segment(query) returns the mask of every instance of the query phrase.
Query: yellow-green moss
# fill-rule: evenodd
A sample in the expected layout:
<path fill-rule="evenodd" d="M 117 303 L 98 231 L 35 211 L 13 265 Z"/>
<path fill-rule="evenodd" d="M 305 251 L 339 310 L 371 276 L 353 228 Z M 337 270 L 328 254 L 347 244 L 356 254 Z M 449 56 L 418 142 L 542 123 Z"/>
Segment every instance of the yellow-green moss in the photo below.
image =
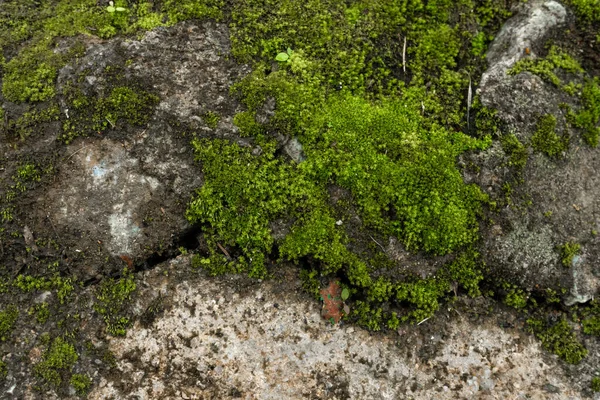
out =
<path fill-rule="evenodd" d="M 4 341 L 8 340 L 13 330 L 18 317 L 19 316 L 19 312 L 16 306 L 10 305 L 3 310 L 0 314 L 0 341 Z"/>
<path fill-rule="evenodd" d="M 558 69 L 573 74 L 585 72 L 578 62 L 567 53 L 555 46 L 550 48 L 547 58 L 539 59 L 524 58 L 516 63 L 508 72 L 509 75 L 515 75 L 527 71 L 539 76 L 555 85 L 555 86 L 560 87 L 562 83 L 561 79 L 555 74 Z"/>
<path fill-rule="evenodd" d="M 84 396 L 88 393 L 92 383 L 92 380 L 87 375 L 83 374 L 72 374 L 70 381 L 70 385 L 75 389 L 76 393 L 80 396 Z"/>
<path fill-rule="evenodd" d="M 559 136 L 556 132 L 556 128 L 557 122 L 556 117 L 550 114 L 546 114 L 539 119 L 536 130 L 531 139 L 531 145 L 536 150 L 544 153 L 550 157 L 555 157 L 567 150 L 569 142 L 569 137 L 565 135 Z"/>
<path fill-rule="evenodd" d="M 109 333 L 115 336 L 123 336 L 131 323 L 129 317 L 125 315 L 128 303 L 137 286 L 133 274 L 125 267 L 121 278 L 117 279 L 110 278 L 103 280 L 96 292 L 97 301 L 93 308 L 103 317 L 106 324 L 106 328 Z"/>
<path fill-rule="evenodd" d="M 562 318 L 559 322 L 552 323 L 539 319 L 529 319 L 527 322 L 529 330 L 541 341 L 544 348 L 549 351 L 555 354 L 568 363 L 573 364 L 578 364 L 588 353 L 587 349 L 580 343 L 566 319 Z"/>
<path fill-rule="evenodd" d="M 61 337 L 57 337 L 47 349 L 44 353 L 40 362 L 34 366 L 35 373 L 42 378 L 45 383 L 58 387 L 62 382 L 64 375 L 68 375 L 78 359 L 78 355 L 73 345 Z"/>
<path fill-rule="evenodd" d="M 579 243 L 568 242 L 558 247 L 562 264 L 566 267 L 571 267 L 573 262 L 574 257 L 579 254 L 581 247 Z"/>

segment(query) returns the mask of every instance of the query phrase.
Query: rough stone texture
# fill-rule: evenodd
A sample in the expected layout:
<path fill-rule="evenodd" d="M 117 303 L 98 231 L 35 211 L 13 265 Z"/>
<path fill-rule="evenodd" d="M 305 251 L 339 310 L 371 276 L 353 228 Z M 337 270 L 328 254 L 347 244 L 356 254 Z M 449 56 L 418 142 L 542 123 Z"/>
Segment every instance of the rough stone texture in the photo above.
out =
<path fill-rule="evenodd" d="M 566 303 L 585 302 L 592 298 L 600 286 L 599 276 L 600 242 L 590 233 L 600 228 L 600 179 L 597 173 L 600 168 L 600 157 L 597 150 L 588 147 L 581 139 L 578 132 L 570 129 L 571 142 L 569 150 L 557 161 L 529 148 L 529 159 L 523 175 L 524 183 L 516 189 L 521 197 L 531 199 L 532 205 L 528 207 L 507 207 L 491 217 L 495 222 L 493 226 L 484 228 L 484 253 L 488 262 L 500 275 L 531 289 L 540 287 L 567 288 L 569 292 L 565 299 Z M 535 75 L 524 73 L 514 76 L 507 75 L 507 70 L 523 57 L 534 57 L 543 50 L 547 38 L 560 34 L 560 29 L 567 17 L 566 11 L 559 3 L 552 1 L 534 1 L 520 6 L 516 15 L 504 25 L 493 43 L 487 56 L 490 66 L 483 75 L 479 89 L 482 103 L 498 110 L 498 115 L 506 126 L 506 131 L 514 133 L 527 147 L 536 128 L 537 120 L 544 114 L 556 114 L 561 132 L 569 129 L 564 124 L 559 104 L 564 102 L 576 108 L 576 100 Z M 510 172 L 504 163 L 506 159 L 501 147 L 497 144 L 486 152 L 475 157 L 482 168 L 476 176 L 467 174 L 467 181 L 476 182 L 490 193 L 502 194 L 502 184 L 510 180 Z M 566 268 L 561 264 L 558 246 L 570 241 L 580 243 L 583 251 L 570 268 Z M 525 48 L 530 48 L 531 55 L 526 55 Z M 550 211 L 551 217 L 543 216 Z"/>
<path fill-rule="evenodd" d="M 89 399 L 116 399 L 129 398 L 152 399 L 201 399 L 205 398 L 286 399 L 310 398 L 335 399 L 433 399 L 479 398 L 484 399 L 577 399 L 581 397 L 573 388 L 554 358 L 546 358 L 537 341 L 515 329 L 501 329 L 489 319 L 473 323 L 451 310 L 451 317 L 440 316 L 417 327 L 407 327 L 387 335 L 373 334 L 356 327 L 334 326 L 323 320 L 317 302 L 298 294 L 299 284 L 288 276 L 279 283 L 270 281 L 246 287 L 230 277 L 225 281 L 196 276 L 175 285 L 169 283 L 178 272 L 186 269 L 188 258 L 181 257 L 143 275 L 141 286 L 145 288 L 136 309 L 143 310 L 160 295 L 169 309 L 150 324 L 138 324 L 123 338 L 111 339 L 109 347 L 117 357 L 117 368 L 110 377 L 102 377 L 97 387 L 90 395 Z"/>
<path fill-rule="evenodd" d="M 107 66 L 126 65 L 127 81 L 142 82 L 151 88 L 161 99 L 148 125 L 140 128 L 116 128 L 103 133 L 105 138 L 78 139 L 66 149 L 68 156 L 53 186 L 44 196 L 44 209 L 61 236 L 68 236 L 67 232 L 78 232 L 77 249 L 81 251 L 101 245 L 113 256 L 126 256 L 134 260 L 141 259 L 169 246 L 189 228 L 184 217 L 185 206 L 194 190 L 203 184 L 200 169 L 194 163 L 189 137 L 180 135 L 182 125 L 199 135 L 228 138 L 247 144 L 236 137 L 237 129 L 232 122 L 233 115 L 241 108 L 229 94 L 229 86 L 248 72 L 248 67 L 229 61 L 229 35 L 225 24 L 188 22 L 169 29 L 157 29 L 147 33 L 139 40 L 117 40 L 92 44 L 81 61 L 60 71 L 59 87 L 76 83 L 86 96 L 103 95 L 109 90 L 105 72 Z M 201 119 L 208 111 L 218 114 L 221 118 L 214 130 Z M 65 114 L 67 105 L 61 100 Z"/>

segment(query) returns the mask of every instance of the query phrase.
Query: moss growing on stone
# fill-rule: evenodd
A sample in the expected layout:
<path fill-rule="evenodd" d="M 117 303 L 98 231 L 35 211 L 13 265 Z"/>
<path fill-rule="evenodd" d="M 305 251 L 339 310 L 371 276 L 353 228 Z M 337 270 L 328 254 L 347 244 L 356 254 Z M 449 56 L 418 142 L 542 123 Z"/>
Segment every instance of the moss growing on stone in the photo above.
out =
<path fill-rule="evenodd" d="M 558 247 L 562 264 L 566 267 L 571 267 L 573 262 L 574 257 L 579 254 L 581 247 L 579 243 L 568 242 Z"/>
<path fill-rule="evenodd" d="M 72 368 L 78 359 L 78 355 L 73 345 L 61 337 L 57 337 L 43 354 L 42 361 L 35 365 L 34 370 L 46 383 L 56 387 L 60 386 L 65 375 L 69 375 Z"/>
<path fill-rule="evenodd" d="M 78 396 L 84 396 L 88 393 L 92 383 L 92 380 L 87 375 L 83 374 L 73 374 L 70 380 L 70 384 L 75 390 Z"/>
<path fill-rule="evenodd" d="M 587 81 L 583 88 L 581 99 L 582 105 L 580 110 L 571 117 L 576 127 L 583 129 L 583 137 L 589 146 L 596 147 L 600 136 L 600 126 L 597 125 L 600 123 L 600 78 L 595 78 Z"/>
<path fill-rule="evenodd" d="M 71 107 L 71 118 L 64 121 L 61 139 L 68 143 L 76 137 L 115 128 L 121 121 L 125 121 L 131 125 L 141 126 L 146 124 L 152 116 L 154 108 L 159 100 L 157 96 L 141 89 L 127 86 L 115 86 L 107 97 L 89 98 L 75 88 L 67 87 L 64 94 Z"/>
<path fill-rule="evenodd" d="M 588 351 L 578 340 L 566 319 L 562 318 L 559 322 L 552 323 L 539 319 L 529 319 L 527 322 L 529 330 L 541 341 L 544 348 L 549 351 L 555 354 L 568 363 L 573 364 L 577 364 L 587 355 Z"/>
<path fill-rule="evenodd" d="M 539 119 L 536 130 L 531 139 L 532 147 L 536 150 L 544 153 L 550 157 L 556 157 L 568 149 L 569 139 L 567 135 L 559 136 L 556 132 L 556 123 L 557 125 L 556 117 L 550 114 L 546 114 Z"/>
<path fill-rule="evenodd" d="M 96 293 L 97 301 L 93 308 L 103 317 L 106 324 L 107 331 L 114 336 L 123 336 L 131 323 L 130 319 L 125 315 L 128 304 L 132 294 L 136 289 L 136 285 L 133 274 L 125 267 L 121 278 L 117 279 L 109 278 L 102 281 Z"/>
<path fill-rule="evenodd" d="M 525 58 L 517 62 L 508 72 L 509 75 L 515 75 L 527 71 L 533 74 L 537 75 L 558 87 L 563 83 L 556 73 L 558 69 L 573 74 L 585 72 L 578 62 L 568 54 L 557 47 L 552 45 L 546 58 L 540 59 Z"/>
<path fill-rule="evenodd" d="M 600 377 L 596 377 L 598 376 L 594 377 L 593 376 L 591 383 L 590 382 L 590 387 L 593 392 L 600 392 Z"/>
<path fill-rule="evenodd" d="M 0 314 L 0 341 L 5 341 L 9 339 L 16 322 L 19 315 L 19 312 L 16 306 L 10 305 L 3 310 Z"/>
<path fill-rule="evenodd" d="M 566 3 L 571 6 L 580 21 L 586 24 L 590 24 L 600 22 L 600 0 L 567 0 Z"/>

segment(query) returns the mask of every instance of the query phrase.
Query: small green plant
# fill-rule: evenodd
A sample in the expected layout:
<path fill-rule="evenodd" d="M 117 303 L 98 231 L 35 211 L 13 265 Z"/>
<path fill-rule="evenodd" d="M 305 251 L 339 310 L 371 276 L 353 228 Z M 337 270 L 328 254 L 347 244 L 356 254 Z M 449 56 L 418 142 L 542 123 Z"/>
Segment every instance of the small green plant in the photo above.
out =
<path fill-rule="evenodd" d="M 588 351 L 578 340 L 575 334 L 564 317 L 558 322 L 554 323 L 550 323 L 541 319 L 531 319 L 527 320 L 528 328 L 542 343 L 543 347 L 547 350 L 555 354 L 568 363 L 573 364 L 577 364 L 587 355 Z"/>
<path fill-rule="evenodd" d="M 60 337 L 56 337 L 44 354 L 43 353 L 42 361 L 35 365 L 34 370 L 45 382 L 56 387 L 62 384 L 63 374 L 69 374 L 73 366 L 79 358 L 73 345 Z"/>
<path fill-rule="evenodd" d="M 291 48 L 287 48 L 287 51 L 278 53 L 276 57 L 275 58 L 276 61 L 283 62 L 289 61 L 290 58 L 293 53 L 292 49 Z"/>
<path fill-rule="evenodd" d="M 557 135 L 556 130 L 556 126 L 557 122 L 556 117 L 550 114 L 545 114 L 538 122 L 537 129 L 531 140 L 532 147 L 536 150 L 544 153 L 550 157 L 556 157 L 568 149 L 569 139 L 567 135 L 561 136 Z"/>
<path fill-rule="evenodd" d="M 7 364 L 3 361 L 0 360 L 0 382 L 6 379 L 6 377 L 8 373 L 8 369 Z"/>
<path fill-rule="evenodd" d="M 6 307 L 4 311 L 0 312 L 0 341 L 4 341 L 8 340 L 17 320 L 19 314 L 18 310 L 16 306 L 11 305 Z"/>
<path fill-rule="evenodd" d="M 94 309 L 103 317 L 107 327 L 107 331 L 114 336 L 124 336 L 131 322 L 129 318 L 123 315 L 125 312 L 127 304 L 136 288 L 136 284 L 133 274 L 125 267 L 122 277 L 117 280 L 110 278 L 103 281 L 96 294 L 97 300 Z"/>
<path fill-rule="evenodd" d="M 580 244 L 572 242 L 568 242 L 563 245 L 559 246 L 558 248 L 560 252 L 562 264 L 566 267 L 570 267 L 572 265 L 574 257 L 579 254 L 581 248 Z"/>
<path fill-rule="evenodd" d="M 70 380 L 70 385 L 74 388 L 76 392 L 79 396 L 83 396 L 87 394 L 91 386 L 92 381 L 87 375 L 83 374 L 73 374 Z"/>
<path fill-rule="evenodd" d="M 591 390 L 594 392 L 600 392 L 600 377 L 597 376 L 593 378 L 592 379 L 590 386 Z"/>
<path fill-rule="evenodd" d="M 106 9 L 109 13 L 121 12 L 125 12 L 127 9 L 123 7 L 122 7 L 117 6 L 116 8 L 113 1 L 110 1 L 109 4 Z"/>
<path fill-rule="evenodd" d="M 504 302 L 507 305 L 516 309 L 523 309 L 527 306 L 527 302 L 529 297 L 523 290 L 513 285 L 505 284 L 504 287 L 507 292 Z"/>

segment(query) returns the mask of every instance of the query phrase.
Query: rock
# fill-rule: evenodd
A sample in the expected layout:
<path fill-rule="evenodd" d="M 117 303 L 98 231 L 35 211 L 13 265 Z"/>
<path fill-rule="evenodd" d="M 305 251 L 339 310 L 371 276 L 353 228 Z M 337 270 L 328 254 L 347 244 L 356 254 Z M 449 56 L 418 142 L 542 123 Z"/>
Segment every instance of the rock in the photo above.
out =
<path fill-rule="evenodd" d="M 180 257 L 143 274 L 139 286 L 150 288 L 161 285 L 165 278 L 163 271 L 169 271 L 172 288 L 162 299 L 171 306 L 149 326 L 135 325 L 124 338 L 110 338 L 110 349 L 117 359 L 113 375 L 103 375 L 88 399 L 143 397 L 176 398 L 178 393 L 186 393 L 192 398 L 264 398 L 293 399 L 313 396 L 317 398 L 443 399 L 468 398 L 488 391 L 496 398 L 516 398 L 526 387 L 528 396 L 555 399 L 580 397 L 569 385 L 568 380 L 556 359 L 542 359 L 543 351 L 536 341 L 519 344 L 511 332 L 498 327 L 494 322 L 484 320 L 474 324 L 457 317 L 448 324 L 436 325 L 428 336 L 426 327 L 407 327 L 408 333 L 398 342 L 395 336 L 373 334 L 361 328 L 332 325 L 321 318 L 319 304 L 300 294 L 295 283 L 270 281 L 253 285 L 252 290 L 234 286 L 226 278 L 216 279 L 199 274 L 177 280 L 178 272 L 185 270 L 190 258 Z M 418 356 L 426 343 L 419 344 L 418 337 L 441 336 L 441 330 L 445 338 L 434 355 L 425 361 Z M 561 387 L 561 395 L 548 394 L 540 389 L 549 379 Z M 463 379 L 466 374 L 471 375 L 466 383 Z"/>
<path fill-rule="evenodd" d="M 520 204 L 514 207 L 507 206 L 491 217 L 495 221 L 494 225 L 483 229 L 484 242 L 482 253 L 497 275 L 531 290 L 537 288 L 568 289 L 565 304 L 585 302 L 592 298 L 600 286 L 597 276 L 600 251 L 598 240 L 590 233 L 600 227 L 600 178 L 596 172 L 600 169 L 600 156 L 597 150 L 584 144 L 578 133 L 570 131 L 571 144 L 561 159 L 551 159 L 529 147 L 527 164 L 522 173 L 524 183 L 510 181 L 512 175 L 506 166 L 507 157 L 498 143 L 476 157 L 482 170 L 475 176 L 467 176 L 466 180 L 488 188 L 489 193 L 502 194 L 502 185 L 507 182 L 524 198 L 531 200 L 532 205 Z M 544 48 L 546 38 L 557 33 L 567 18 L 565 7 L 554 1 L 534 1 L 520 5 L 516 15 L 507 22 L 495 39 L 488 53 L 489 68 L 482 76 L 479 92 L 482 103 L 498 110 L 498 115 L 506 127 L 506 132 L 512 132 L 527 148 L 535 131 L 538 119 L 545 114 L 563 116 L 559 106 L 562 102 L 576 107 L 578 102 L 558 88 L 527 72 L 515 76 L 507 75 L 507 70 L 523 57 L 537 57 L 534 50 Z M 582 246 L 577 262 L 567 268 L 562 265 L 559 247 L 568 242 L 578 243 Z M 568 129 L 560 116 L 558 130 Z M 529 55 L 524 51 L 530 49 Z"/>
<path fill-rule="evenodd" d="M 43 196 L 44 209 L 62 239 L 76 236 L 77 249 L 88 256 L 100 248 L 114 257 L 121 257 L 127 264 L 139 262 L 173 244 L 190 229 L 185 218 L 185 206 L 194 190 L 202 185 L 202 175 L 194 160 L 189 137 L 181 136 L 182 126 L 201 135 L 210 135 L 237 141 L 247 146 L 247 140 L 241 140 L 231 120 L 241 106 L 228 94 L 229 86 L 248 72 L 248 68 L 229 60 L 229 36 L 226 26 L 212 22 L 188 22 L 169 29 L 157 29 L 147 33 L 139 40 L 116 39 L 91 45 L 78 63 L 67 66 L 60 71 L 58 88 L 76 87 L 88 97 L 100 96 L 111 90 L 105 69 L 121 65 L 128 82 L 141 82 L 161 99 L 146 126 L 135 127 L 116 125 L 93 137 L 76 139 L 66 150 L 66 160 L 60 167 L 54 184 Z M 217 127 L 210 127 L 203 119 L 208 112 L 218 115 Z M 84 269 L 84 278 L 94 276 L 98 268 Z M 66 98 L 60 97 L 64 113 L 68 106 Z M 98 253 L 95 257 L 106 258 Z"/>

